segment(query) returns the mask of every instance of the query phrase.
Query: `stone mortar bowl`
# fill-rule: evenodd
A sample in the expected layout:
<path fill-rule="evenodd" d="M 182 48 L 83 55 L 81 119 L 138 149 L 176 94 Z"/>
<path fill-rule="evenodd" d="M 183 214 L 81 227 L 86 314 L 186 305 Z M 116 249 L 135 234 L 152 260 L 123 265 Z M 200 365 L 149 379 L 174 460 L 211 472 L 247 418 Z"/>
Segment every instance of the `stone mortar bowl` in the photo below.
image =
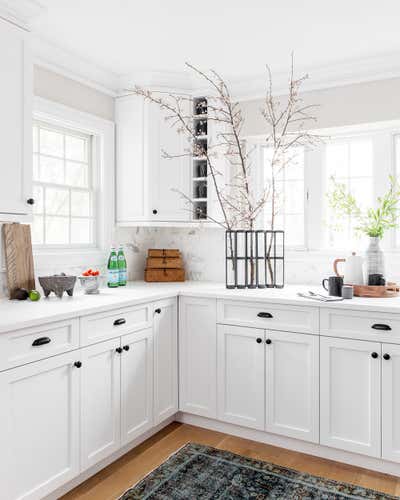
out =
<path fill-rule="evenodd" d="M 45 297 L 48 297 L 51 292 L 54 292 L 57 297 L 62 298 L 64 292 L 67 292 L 68 296 L 73 296 L 73 291 L 75 284 L 76 280 L 76 276 L 58 275 L 51 276 L 47 276 L 38 278 L 40 285 L 42 286 Z"/>

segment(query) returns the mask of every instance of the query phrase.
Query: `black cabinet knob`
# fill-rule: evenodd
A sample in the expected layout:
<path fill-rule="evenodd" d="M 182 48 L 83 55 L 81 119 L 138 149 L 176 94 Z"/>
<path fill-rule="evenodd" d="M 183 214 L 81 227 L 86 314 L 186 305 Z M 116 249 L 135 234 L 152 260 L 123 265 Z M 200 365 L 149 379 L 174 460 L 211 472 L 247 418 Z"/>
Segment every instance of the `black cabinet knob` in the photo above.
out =
<path fill-rule="evenodd" d="M 390 360 L 391 356 L 389 354 L 385 353 L 383 356 L 384 359 L 386 360 Z"/>
<path fill-rule="evenodd" d="M 261 343 L 262 341 L 262 339 L 261 338 L 257 338 L 256 341 L 257 343 Z"/>
<path fill-rule="evenodd" d="M 267 339 L 266 341 L 266 345 L 267 343 L 268 345 L 272 343 L 271 339 Z"/>
<path fill-rule="evenodd" d="M 80 361 L 76 361 L 74 364 L 75 367 L 77 368 L 81 368 L 82 364 Z"/>
<path fill-rule="evenodd" d="M 123 345 L 123 349 L 126 351 L 129 351 L 130 347 L 129 345 L 125 345 L 124 347 Z"/>
<path fill-rule="evenodd" d="M 119 348 L 116 348 L 116 352 L 120 354 L 121 354 L 123 350 L 121 347 L 117 347 Z"/>
<path fill-rule="evenodd" d="M 273 315 L 271 313 L 267 312 L 259 312 L 257 315 L 258 317 L 263 318 L 273 318 Z"/>
<path fill-rule="evenodd" d="M 371 355 L 371 357 L 375 359 L 378 358 L 378 353 L 376 352 L 372 352 Z"/>
<path fill-rule="evenodd" d="M 389 325 L 385 324 L 373 324 L 371 328 L 376 330 L 389 331 L 391 330 L 391 327 Z"/>
<path fill-rule="evenodd" d="M 26 202 L 28 203 L 26 204 L 33 205 L 34 205 L 35 201 L 33 198 L 28 198 Z"/>
<path fill-rule="evenodd" d="M 161 308 L 157 308 L 157 310 L 156 308 L 154 312 L 158 314 L 161 314 Z"/>
<path fill-rule="evenodd" d="M 153 209 L 152 212 L 155 216 L 158 212 L 156 209 Z"/>

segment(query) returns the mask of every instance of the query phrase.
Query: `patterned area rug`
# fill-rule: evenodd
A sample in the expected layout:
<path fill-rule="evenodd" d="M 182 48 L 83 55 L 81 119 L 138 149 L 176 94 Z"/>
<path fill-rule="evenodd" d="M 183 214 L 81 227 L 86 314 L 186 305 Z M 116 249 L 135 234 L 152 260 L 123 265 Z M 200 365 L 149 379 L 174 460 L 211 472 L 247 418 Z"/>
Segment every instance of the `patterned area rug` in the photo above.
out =
<path fill-rule="evenodd" d="M 398 498 L 361 487 L 322 478 L 238 455 L 199 444 L 189 443 L 174 454 L 170 458 L 122 496 L 120 500 L 149 499 L 166 500 L 183 499 L 187 500 L 212 499 L 234 500 L 239 499 L 283 499 L 310 500 L 359 499 L 386 500 Z"/>

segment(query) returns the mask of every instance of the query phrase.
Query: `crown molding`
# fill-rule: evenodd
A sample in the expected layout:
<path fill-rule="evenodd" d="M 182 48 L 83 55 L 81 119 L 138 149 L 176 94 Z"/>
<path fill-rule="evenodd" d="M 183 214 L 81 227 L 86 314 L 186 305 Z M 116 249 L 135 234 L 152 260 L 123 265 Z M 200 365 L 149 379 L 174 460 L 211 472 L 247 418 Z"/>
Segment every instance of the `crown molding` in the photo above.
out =
<path fill-rule="evenodd" d="M 8 21 L 21 27 L 29 32 L 31 20 L 45 11 L 45 8 L 38 2 L 34 0 L 0 0 L 0 16 Z"/>

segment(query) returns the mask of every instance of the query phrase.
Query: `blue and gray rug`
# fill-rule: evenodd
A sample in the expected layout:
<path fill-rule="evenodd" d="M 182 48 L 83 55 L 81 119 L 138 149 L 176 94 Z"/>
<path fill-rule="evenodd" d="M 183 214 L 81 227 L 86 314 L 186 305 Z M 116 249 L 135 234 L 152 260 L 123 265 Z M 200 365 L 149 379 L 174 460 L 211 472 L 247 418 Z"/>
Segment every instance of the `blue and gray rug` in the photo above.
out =
<path fill-rule="evenodd" d="M 165 462 L 119 498 L 125 500 L 149 499 L 154 500 L 191 500 L 220 499 L 226 500 L 253 499 L 257 500 L 266 499 L 326 500 L 349 499 L 386 500 L 398 498 L 372 490 L 311 475 L 261 461 L 248 458 L 228 452 L 197 444 L 189 443 L 173 455 Z"/>

